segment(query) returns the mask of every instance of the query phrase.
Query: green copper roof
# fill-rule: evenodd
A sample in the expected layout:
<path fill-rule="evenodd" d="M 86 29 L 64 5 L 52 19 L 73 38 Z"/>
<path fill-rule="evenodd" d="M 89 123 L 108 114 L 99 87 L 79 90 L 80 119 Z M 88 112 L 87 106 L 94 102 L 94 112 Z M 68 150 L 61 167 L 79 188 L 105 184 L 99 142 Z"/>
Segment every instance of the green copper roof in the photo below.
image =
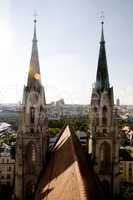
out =
<path fill-rule="evenodd" d="M 109 87 L 109 79 L 108 72 L 107 61 L 106 56 L 105 43 L 104 38 L 103 25 L 103 21 L 102 24 L 102 30 L 101 34 L 100 49 L 99 53 L 98 66 L 97 70 L 96 83 L 96 87 L 98 91 L 102 91 L 108 89 Z"/>

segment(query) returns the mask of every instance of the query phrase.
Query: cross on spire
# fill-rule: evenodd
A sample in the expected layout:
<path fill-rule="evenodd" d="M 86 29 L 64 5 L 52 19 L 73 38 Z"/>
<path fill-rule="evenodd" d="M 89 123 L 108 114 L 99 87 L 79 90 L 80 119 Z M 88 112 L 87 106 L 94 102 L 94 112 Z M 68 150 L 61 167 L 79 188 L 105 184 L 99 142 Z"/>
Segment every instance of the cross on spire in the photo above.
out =
<path fill-rule="evenodd" d="M 104 11 L 101 11 L 101 18 L 100 16 L 101 20 L 101 24 L 104 24 L 104 18 L 105 20 Z"/>
<path fill-rule="evenodd" d="M 33 16 L 34 18 L 34 23 L 38 22 L 37 21 L 37 19 L 38 15 L 36 11 L 35 11 Z"/>
<path fill-rule="evenodd" d="M 105 16 L 104 15 L 104 11 L 101 11 L 101 15 L 100 19 L 101 17 L 102 30 L 101 35 L 101 39 L 100 43 L 103 42 L 104 43 L 105 42 L 104 39 L 104 33 L 103 28 Z"/>

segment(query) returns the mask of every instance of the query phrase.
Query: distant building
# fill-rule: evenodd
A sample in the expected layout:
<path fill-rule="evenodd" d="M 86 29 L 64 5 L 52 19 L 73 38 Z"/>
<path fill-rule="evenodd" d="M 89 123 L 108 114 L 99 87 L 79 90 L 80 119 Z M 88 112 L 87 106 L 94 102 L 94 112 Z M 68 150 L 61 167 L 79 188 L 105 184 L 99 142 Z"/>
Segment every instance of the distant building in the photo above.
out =
<path fill-rule="evenodd" d="M 120 99 L 118 97 L 116 101 L 116 106 L 120 106 Z"/>
<path fill-rule="evenodd" d="M 87 152 L 88 149 L 88 136 L 86 132 L 82 131 L 76 131 L 76 134 L 81 144 Z"/>
<path fill-rule="evenodd" d="M 132 146 L 132 150 L 131 152 L 131 148 L 130 146 L 130 151 L 128 151 L 128 148 L 120 148 L 120 170 L 121 182 L 124 182 L 133 183 L 133 157 L 131 156 L 133 153 L 133 148 Z"/>
<path fill-rule="evenodd" d="M 61 99 L 61 100 L 47 104 L 47 111 L 48 119 L 53 119 L 57 120 L 63 118 L 69 118 L 80 117 L 84 117 L 88 115 L 89 107 L 89 105 L 72 104 L 65 104 L 64 99 Z"/>
<path fill-rule="evenodd" d="M 0 112 L 18 112 L 19 110 L 20 102 L 18 103 L 13 103 L 15 104 L 10 103 L 6 104 L 0 104 Z"/>
<path fill-rule="evenodd" d="M 5 148 L 3 152 L 0 153 L 0 185 L 8 185 L 13 186 L 14 182 L 15 174 L 15 159 L 12 159 L 10 152 L 10 148 Z"/>
<path fill-rule="evenodd" d="M 4 133 L 8 133 L 8 132 L 12 131 L 12 129 L 11 124 L 9 124 L 5 122 L 0 122 L 0 138 L 3 134 L 4 136 Z"/>

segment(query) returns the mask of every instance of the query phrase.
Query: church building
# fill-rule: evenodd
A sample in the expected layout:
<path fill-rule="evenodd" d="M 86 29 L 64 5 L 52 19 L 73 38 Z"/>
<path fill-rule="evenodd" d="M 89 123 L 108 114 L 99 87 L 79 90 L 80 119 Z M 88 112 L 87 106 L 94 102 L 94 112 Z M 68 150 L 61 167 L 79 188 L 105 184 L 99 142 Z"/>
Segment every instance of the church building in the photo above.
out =
<path fill-rule="evenodd" d="M 34 20 L 34 31 L 31 56 L 27 83 L 24 87 L 19 128 L 17 135 L 16 151 L 15 190 L 15 196 L 17 200 L 96 200 L 100 199 L 104 200 L 108 199 L 103 189 L 105 187 L 108 192 L 115 194 L 119 193 L 119 145 L 117 121 L 115 119 L 115 113 L 113 108 L 114 104 L 113 95 L 113 88 L 110 86 L 106 58 L 105 45 L 102 22 L 102 33 L 100 45 L 100 50 L 96 80 L 96 84 L 92 91 L 91 108 L 90 140 L 92 140 L 92 154 L 93 166 L 90 156 L 84 149 L 71 126 L 66 124 L 58 136 L 56 141 L 52 148 L 48 148 L 49 141 L 47 116 L 45 96 L 44 88 L 41 83 L 41 77 L 38 52 L 36 30 L 36 20 Z M 101 180 L 103 184 L 99 181 Z"/>

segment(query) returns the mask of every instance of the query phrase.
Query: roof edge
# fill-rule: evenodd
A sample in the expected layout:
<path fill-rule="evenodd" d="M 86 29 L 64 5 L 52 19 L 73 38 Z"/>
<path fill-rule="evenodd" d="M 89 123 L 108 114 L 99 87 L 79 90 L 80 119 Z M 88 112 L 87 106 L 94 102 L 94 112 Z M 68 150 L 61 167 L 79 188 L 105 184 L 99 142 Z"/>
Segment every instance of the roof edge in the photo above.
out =
<path fill-rule="evenodd" d="M 66 122 L 63 127 L 59 133 L 59 134 L 54 144 L 50 149 L 50 151 L 52 151 L 56 145 L 64 131 L 68 125 Z"/>

